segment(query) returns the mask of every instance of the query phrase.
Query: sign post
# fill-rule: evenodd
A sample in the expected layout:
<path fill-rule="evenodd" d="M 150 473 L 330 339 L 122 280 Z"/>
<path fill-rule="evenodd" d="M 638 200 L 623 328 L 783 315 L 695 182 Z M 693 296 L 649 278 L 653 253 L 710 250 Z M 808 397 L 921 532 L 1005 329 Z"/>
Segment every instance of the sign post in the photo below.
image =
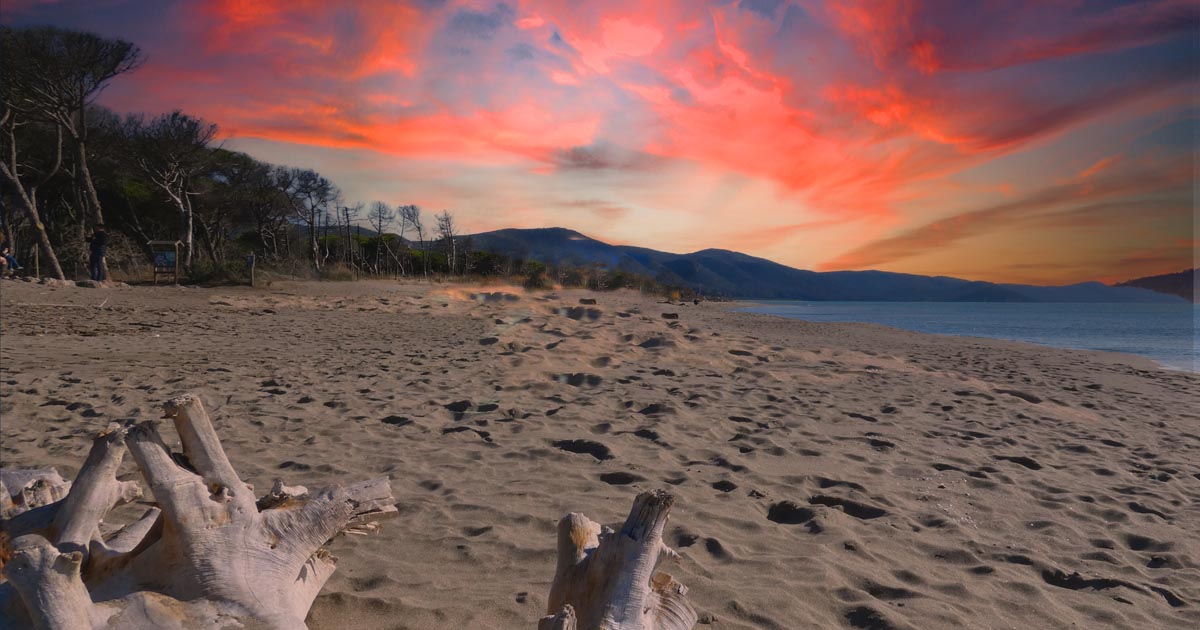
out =
<path fill-rule="evenodd" d="M 248 270 L 250 281 L 250 286 L 255 288 L 255 268 L 256 258 L 254 253 L 251 253 L 246 256 L 246 266 Z"/>
<path fill-rule="evenodd" d="M 178 284 L 179 274 L 179 255 L 182 244 L 179 240 L 171 241 L 149 241 L 153 258 L 153 282 L 157 285 L 160 276 L 169 277 L 172 284 Z"/>

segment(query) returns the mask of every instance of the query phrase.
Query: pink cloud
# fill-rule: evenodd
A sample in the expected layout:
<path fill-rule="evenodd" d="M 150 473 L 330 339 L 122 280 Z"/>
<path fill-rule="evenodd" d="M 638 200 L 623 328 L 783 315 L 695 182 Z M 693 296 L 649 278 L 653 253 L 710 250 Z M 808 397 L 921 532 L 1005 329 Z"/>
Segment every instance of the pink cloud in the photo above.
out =
<path fill-rule="evenodd" d="M 149 54 L 146 67 L 114 84 L 104 102 L 123 110 L 162 111 L 180 107 L 220 124 L 226 134 L 319 149 L 378 154 L 391 162 L 431 160 L 480 168 L 513 166 L 543 189 L 535 195 L 474 190 L 453 177 L 440 187 L 493 204 L 488 221 L 503 207 L 531 208 L 533 196 L 561 208 L 564 198 L 617 198 L 591 214 L 617 221 L 646 216 L 623 209 L 655 207 L 662 232 L 694 230 L 715 211 L 683 190 L 678 172 L 701 172 L 739 183 L 727 201 L 739 223 L 734 229 L 695 238 L 700 245 L 788 249 L 816 232 L 861 226 L 857 239 L 821 260 L 784 260 L 838 266 L 900 265 L 925 250 L 958 250 L 990 225 L 1014 225 L 1018 210 L 989 212 L 997 190 L 1035 202 L 1051 182 L 1069 182 L 1081 208 L 1105 202 L 1104 184 L 1140 171 L 1131 140 L 1091 141 L 1110 127 L 1144 129 L 1147 121 L 1191 106 L 1193 80 L 1186 39 L 1200 24 L 1192 2 L 1156 0 L 1112 8 L 1077 2 L 942 3 L 925 0 L 842 0 L 787 2 L 766 11 L 747 3 L 533 0 L 504 4 L 482 0 L 325 2 L 321 0 L 193 0 L 155 12 L 172 23 L 141 24 L 135 1 L 97 5 L 68 0 L 52 7 L 21 0 L 15 13 L 44 21 L 71 14 L 74 25 L 101 24 L 111 35 L 134 29 Z M 1014 178 L 1009 158 L 1039 156 L 1049 172 Z M 1137 218 L 1105 210 L 1105 224 L 1114 236 Z M 631 198 L 653 188 L 654 205 Z M 1157 132 L 1146 131 L 1149 144 L 1167 144 Z"/>

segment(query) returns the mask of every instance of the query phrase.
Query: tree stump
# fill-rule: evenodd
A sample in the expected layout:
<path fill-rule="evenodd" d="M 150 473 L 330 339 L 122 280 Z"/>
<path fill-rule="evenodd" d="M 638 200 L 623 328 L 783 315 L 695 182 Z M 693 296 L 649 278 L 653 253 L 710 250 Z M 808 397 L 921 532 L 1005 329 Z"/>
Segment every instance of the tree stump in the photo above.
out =
<path fill-rule="evenodd" d="M 8 583 L 0 584 L 0 627 L 77 630 L 107 627 L 138 628 L 242 627 L 291 629 L 302 628 L 310 606 L 336 565 L 324 545 L 341 532 L 362 533 L 375 529 L 379 520 L 397 515 L 387 478 L 373 479 L 347 487 L 333 486 L 311 495 L 302 487 L 287 487 L 277 482 L 271 493 L 259 501 L 234 470 L 198 397 L 186 395 L 166 403 L 165 409 L 182 441 L 183 454 L 170 452 L 159 435 L 156 420 L 118 427 L 115 423 L 95 438 L 89 455 L 66 495 L 55 500 L 54 488 L 66 485 L 57 474 L 8 471 L 0 479 L 4 514 L 0 524 L 7 561 L 2 568 Z M 127 449 L 153 492 L 156 505 L 136 521 L 105 538 L 98 525 L 111 508 L 141 495 L 134 482 L 119 482 L 115 476 Z M 51 490 L 30 489 L 40 483 Z"/>
<path fill-rule="evenodd" d="M 580 513 L 569 513 L 558 524 L 557 565 L 549 596 L 548 615 L 539 621 L 538 630 L 691 630 L 697 622 L 697 614 L 685 597 L 687 589 L 667 574 L 654 571 L 661 557 L 678 557 L 662 542 L 662 533 L 675 498 L 665 491 L 656 490 L 639 494 L 625 522 L 619 531 L 603 528 Z"/>

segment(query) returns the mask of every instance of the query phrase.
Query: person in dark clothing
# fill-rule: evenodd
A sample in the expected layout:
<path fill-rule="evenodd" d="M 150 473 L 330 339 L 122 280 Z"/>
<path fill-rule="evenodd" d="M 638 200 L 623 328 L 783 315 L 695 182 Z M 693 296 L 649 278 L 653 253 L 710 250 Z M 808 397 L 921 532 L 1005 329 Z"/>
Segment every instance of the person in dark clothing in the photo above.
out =
<path fill-rule="evenodd" d="M 94 228 L 93 234 L 88 240 L 90 244 L 89 273 L 92 280 L 102 283 L 105 279 L 104 259 L 107 253 L 108 237 L 104 225 L 98 223 Z"/>

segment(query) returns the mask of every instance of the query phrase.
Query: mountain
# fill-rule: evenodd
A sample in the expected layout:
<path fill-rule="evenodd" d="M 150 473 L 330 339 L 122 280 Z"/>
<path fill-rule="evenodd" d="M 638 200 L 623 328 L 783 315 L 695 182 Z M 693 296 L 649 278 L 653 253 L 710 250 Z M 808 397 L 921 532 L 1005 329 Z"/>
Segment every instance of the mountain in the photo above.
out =
<path fill-rule="evenodd" d="M 1120 287 L 1135 287 L 1171 295 L 1179 296 L 1189 301 L 1196 302 L 1196 275 L 1197 269 L 1189 269 L 1174 273 L 1139 278 L 1116 284 Z"/>
<path fill-rule="evenodd" d="M 722 249 L 709 249 L 687 254 L 676 254 L 638 247 L 610 245 L 565 228 L 541 228 L 537 229 L 507 229 L 471 235 L 474 247 L 521 259 L 534 260 L 554 265 L 566 264 L 584 266 L 595 264 L 652 278 L 663 284 L 696 289 L 708 295 L 736 298 L 861 301 L 1028 302 L 1159 302 L 1182 301 L 1177 298 L 1134 287 L 1109 287 L 1099 283 L 1086 283 L 1061 287 L 1039 287 L 875 271 L 816 272 L 792 268 L 764 259 Z"/>

